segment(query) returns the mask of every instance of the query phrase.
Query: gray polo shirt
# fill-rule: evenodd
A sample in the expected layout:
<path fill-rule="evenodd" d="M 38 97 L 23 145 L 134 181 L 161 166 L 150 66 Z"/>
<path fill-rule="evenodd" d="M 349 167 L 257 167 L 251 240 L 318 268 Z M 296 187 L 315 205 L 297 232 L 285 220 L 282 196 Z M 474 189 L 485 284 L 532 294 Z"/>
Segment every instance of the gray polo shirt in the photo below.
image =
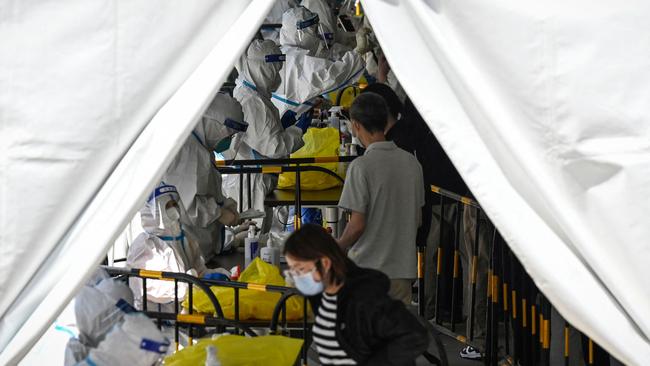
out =
<path fill-rule="evenodd" d="M 366 223 L 364 232 L 347 254 L 357 265 L 382 271 L 392 279 L 409 279 L 416 278 L 417 261 L 416 250 L 416 236 L 418 225 L 418 220 L 424 200 L 422 168 L 414 156 L 399 148 L 391 141 L 373 143 L 369 146 L 364 155 L 356 159 L 350 164 L 338 207 L 365 214 Z"/>

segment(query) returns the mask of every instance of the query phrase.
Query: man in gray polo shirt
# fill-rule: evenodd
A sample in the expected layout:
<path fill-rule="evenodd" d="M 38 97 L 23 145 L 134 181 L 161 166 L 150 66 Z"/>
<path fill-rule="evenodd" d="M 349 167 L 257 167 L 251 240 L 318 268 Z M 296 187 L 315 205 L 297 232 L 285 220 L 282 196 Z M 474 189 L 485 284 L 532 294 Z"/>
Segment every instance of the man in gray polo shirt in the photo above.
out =
<path fill-rule="evenodd" d="M 338 241 L 340 246 L 345 250 L 349 249 L 348 255 L 358 266 L 376 269 L 386 273 L 391 280 L 390 296 L 407 304 L 411 303 L 411 285 L 416 276 L 416 235 L 421 219 L 421 208 L 424 204 L 423 177 L 421 166 L 413 155 L 397 147 L 393 142 L 385 140 L 384 134 L 388 113 L 386 103 L 382 97 L 369 91 L 358 96 L 353 103 L 350 109 L 353 133 L 367 149 L 364 155 L 356 159 L 350 164 L 339 205 L 343 209 L 350 212 L 350 220 Z"/>

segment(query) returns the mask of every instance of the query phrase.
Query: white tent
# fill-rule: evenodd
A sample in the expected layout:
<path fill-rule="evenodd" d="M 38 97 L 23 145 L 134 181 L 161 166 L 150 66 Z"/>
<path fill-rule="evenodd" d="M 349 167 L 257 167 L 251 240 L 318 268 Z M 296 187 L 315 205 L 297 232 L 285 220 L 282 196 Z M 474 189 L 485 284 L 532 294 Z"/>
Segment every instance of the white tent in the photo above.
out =
<path fill-rule="evenodd" d="M 392 68 L 482 205 L 545 295 L 568 321 L 590 336 L 624 363 L 642 365 L 650 358 L 650 276 L 643 270 L 650 254 L 650 132 L 648 94 L 650 74 L 649 3 L 631 0 L 616 5 L 583 1 L 374 0 L 364 1 L 365 9 Z M 0 3 L 0 135 L 4 139 L 0 153 L 0 275 L 0 364 L 12 364 L 21 358 L 64 306 L 128 221 L 180 146 L 272 5 L 272 0 L 118 1 L 56 0 L 11 0 Z"/>

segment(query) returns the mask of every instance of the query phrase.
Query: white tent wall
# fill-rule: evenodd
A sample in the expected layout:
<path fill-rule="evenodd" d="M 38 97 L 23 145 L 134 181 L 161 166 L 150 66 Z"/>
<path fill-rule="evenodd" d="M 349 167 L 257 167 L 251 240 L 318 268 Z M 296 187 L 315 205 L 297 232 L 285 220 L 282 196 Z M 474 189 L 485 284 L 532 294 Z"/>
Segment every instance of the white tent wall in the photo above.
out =
<path fill-rule="evenodd" d="M 16 0 L 0 2 L 0 135 L 5 141 L 0 148 L 0 257 L 0 364 L 15 364 L 29 349 L 79 288 L 146 197 L 189 133 L 261 23 L 272 4 L 273 0 L 200 0 L 192 1 L 104 0 L 35 1 Z"/>
<path fill-rule="evenodd" d="M 584 1 L 370 0 L 361 2 L 392 69 L 483 207 L 541 290 L 565 318 L 623 362 L 632 365 L 646 364 L 650 358 L 650 277 L 646 272 L 650 249 L 650 117 L 650 35 L 650 4 L 641 0 L 618 3 Z"/>

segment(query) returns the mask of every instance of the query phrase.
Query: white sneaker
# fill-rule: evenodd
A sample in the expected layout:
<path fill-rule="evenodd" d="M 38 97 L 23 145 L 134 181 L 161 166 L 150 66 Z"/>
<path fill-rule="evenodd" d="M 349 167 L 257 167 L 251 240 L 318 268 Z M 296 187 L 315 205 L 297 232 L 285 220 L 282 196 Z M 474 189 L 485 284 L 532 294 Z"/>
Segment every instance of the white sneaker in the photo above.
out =
<path fill-rule="evenodd" d="M 471 346 L 465 346 L 460 352 L 460 357 L 464 359 L 467 359 L 478 360 L 482 358 L 482 355 L 479 350 Z"/>

